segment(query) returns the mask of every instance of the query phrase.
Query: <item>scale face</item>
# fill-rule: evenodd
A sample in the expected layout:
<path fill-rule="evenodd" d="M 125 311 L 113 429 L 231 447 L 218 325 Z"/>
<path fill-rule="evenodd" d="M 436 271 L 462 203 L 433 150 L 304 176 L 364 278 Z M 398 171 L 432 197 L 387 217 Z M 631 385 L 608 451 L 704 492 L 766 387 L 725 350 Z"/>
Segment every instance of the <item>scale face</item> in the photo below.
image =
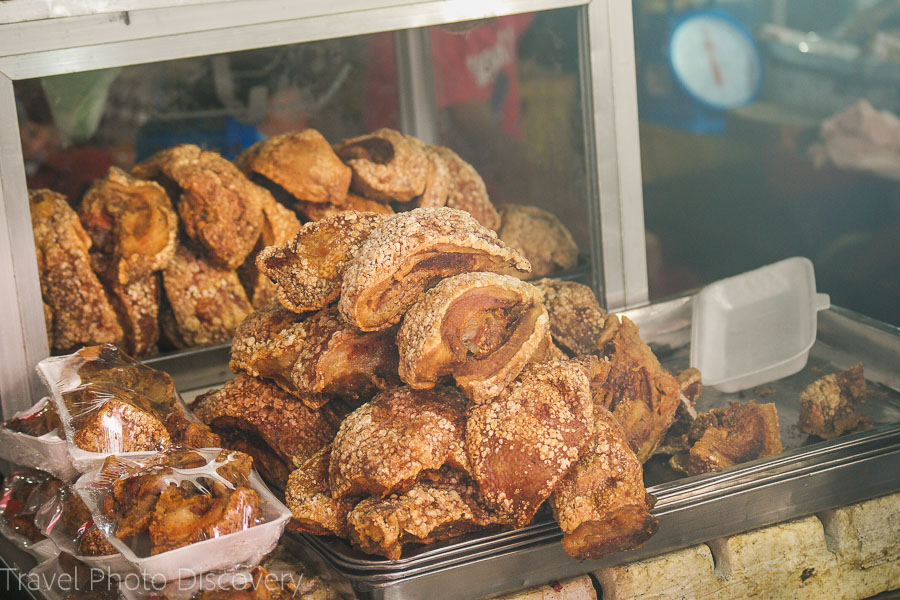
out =
<path fill-rule="evenodd" d="M 760 88 L 762 77 L 762 62 L 753 37 L 742 25 L 728 17 L 714 12 L 699 11 L 686 16 L 674 26 L 669 39 L 669 58 L 671 67 L 676 79 L 689 95 L 708 107 L 725 110 L 748 104 L 754 100 Z"/>

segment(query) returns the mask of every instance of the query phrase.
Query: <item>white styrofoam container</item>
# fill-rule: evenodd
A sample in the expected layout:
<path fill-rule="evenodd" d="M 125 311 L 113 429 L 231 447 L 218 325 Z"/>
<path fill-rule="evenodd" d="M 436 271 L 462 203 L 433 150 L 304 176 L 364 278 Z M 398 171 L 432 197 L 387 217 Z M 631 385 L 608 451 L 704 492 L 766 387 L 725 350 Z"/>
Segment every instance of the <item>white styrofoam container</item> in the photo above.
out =
<path fill-rule="evenodd" d="M 249 483 L 259 496 L 263 522 L 255 526 L 230 534 L 198 542 L 179 548 L 147 556 L 139 556 L 134 549 L 102 527 L 105 517 L 100 508 L 108 490 L 108 485 L 99 481 L 100 465 L 84 473 L 74 484 L 76 490 L 85 502 L 107 539 L 140 574 L 144 579 L 156 582 L 166 582 L 192 577 L 214 571 L 231 571 L 249 568 L 258 564 L 260 560 L 274 549 L 291 514 L 290 510 L 274 496 L 255 471 L 251 472 Z M 196 469 L 173 469 L 178 473 L 189 475 L 210 474 L 206 466 Z M 213 461 L 220 449 L 205 449 L 195 451 Z M 142 458 L 151 457 L 155 453 L 129 453 L 140 454 Z"/>
<path fill-rule="evenodd" d="M 0 426 L 0 458 L 16 465 L 38 469 L 49 473 L 63 481 L 73 481 L 79 473 L 72 465 L 67 449 L 67 442 L 62 436 L 62 432 L 54 430 L 38 437 L 19 432 Z M 50 400 L 46 396 L 28 409 L 14 414 L 12 418 L 19 418 L 28 416 L 41 410 Z"/>
<path fill-rule="evenodd" d="M 690 357 L 690 364 L 701 372 L 703 383 L 729 393 L 749 388 L 785 377 L 801 370 L 806 364 L 809 352 L 816 339 L 817 312 L 830 306 L 829 295 L 817 293 L 812 262 L 805 257 L 792 257 L 754 270 L 715 282 L 704 287 L 693 299 Z"/>

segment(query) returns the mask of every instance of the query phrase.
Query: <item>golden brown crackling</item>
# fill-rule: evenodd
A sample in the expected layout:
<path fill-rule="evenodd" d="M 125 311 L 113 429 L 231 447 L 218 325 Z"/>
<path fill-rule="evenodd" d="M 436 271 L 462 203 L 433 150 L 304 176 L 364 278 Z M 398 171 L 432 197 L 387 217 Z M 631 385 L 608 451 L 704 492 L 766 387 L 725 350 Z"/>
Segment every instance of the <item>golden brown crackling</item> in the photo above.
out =
<path fill-rule="evenodd" d="M 523 253 L 532 265 L 532 277 L 542 277 L 574 268 L 578 261 L 578 247 L 569 231 L 556 216 L 535 206 L 512 204 L 505 204 L 499 208 L 500 220 L 498 235 L 505 243 Z"/>
<path fill-rule="evenodd" d="M 118 551 L 105 537 L 96 525 L 92 525 L 82 533 L 79 534 L 76 543 L 76 554 L 84 556 L 106 556 L 119 553 Z"/>
<path fill-rule="evenodd" d="M 557 281 L 549 279 L 540 279 L 532 283 L 543 293 L 543 300 L 549 314 L 551 334 L 555 343 L 571 355 L 576 356 L 602 352 L 603 347 L 613 336 L 619 323 L 615 317 L 611 318 L 600 305 L 590 287 L 574 281 Z"/>
<path fill-rule="evenodd" d="M 177 197 L 176 203 L 185 234 L 200 244 L 210 259 L 217 264 L 230 269 L 235 269 L 242 264 L 255 245 L 262 226 L 262 196 L 266 191 L 254 184 L 230 162 L 215 152 L 204 150 L 195 145 L 183 144 L 163 150 L 132 168 L 131 175 L 143 179 L 156 179 L 170 185 L 173 197 Z"/>
<path fill-rule="evenodd" d="M 289 376 L 300 350 L 300 345 L 303 340 L 301 322 L 310 315 L 300 315 L 285 308 L 278 302 L 271 303 L 254 311 L 242 321 L 235 331 L 232 342 L 230 368 L 235 373 L 242 371 L 254 376 L 272 380 L 286 391 L 293 393 L 299 392 Z"/>
<path fill-rule="evenodd" d="M 366 493 L 381 496 L 409 488 L 422 471 L 440 468 L 444 463 L 467 471 L 468 461 L 463 445 L 465 398 L 454 388 L 440 386 L 429 390 L 412 390 L 408 388 L 398 388 L 380 393 L 346 417 L 333 441 L 329 470 L 329 479 L 332 495 L 336 498 Z"/>
<path fill-rule="evenodd" d="M 654 501 L 647 494 L 644 485 L 641 464 L 629 446 L 623 430 L 608 410 L 594 406 L 593 431 L 590 442 L 574 467 L 559 483 L 550 498 L 550 503 L 564 536 L 562 542 L 564 549 L 571 555 L 581 559 L 597 559 L 607 554 L 637 547 L 652 535 L 658 527 L 658 520 L 649 513 Z"/>
<path fill-rule="evenodd" d="M 350 323 L 364 331 L 385 329 L 399 322 L 408 308 L 417 301 L 419 294 L 444 278 L 465 272 L 486 271 L 496 272 L 512 268 L 526 273 L 531 267 L 519 252 L 506 246 L 493 232 L 482 226 L 470 215 L 460 210 L 442 207 L 438 208 L 419 208 L 387 218 L 362 244 L 345 271 L 339 304 L 342 315 Z"/>
<path fill-rule="evenodd" d="M 729 402 L 729 407 L 722 409 L 713 409 L 699 413 L 690 426 L 684 440 L 686 447 L 672 456 L 669 463 L 674 469 L 690 475 L 716 471 L 733 465 L 782 452 L 778 415 L 775 403 L 756 404 L 752 401 L 747 403 Z"/>
<path fill-rule="evenodd" d="M 297 390 L 304 393 L 333 395 L 348 399 L 368 399 L 379 390 L 385 390 L 400 384 L 397 374 L 398 354 L 395 342 L 395 331 L 361 332 L 349 326 L 342 320 L 336 307 L 330 307 L 320 311 L 296 327 L 299 351 L 289 375 Z"/>
<path fill-rule="evenodd" d="M 374 200 L 407 202 L 422 194 L 425 187 L 429 166 L 424 144 L 419 140 L 411 136 L 407 136 L 393 129 L 382 128 L 367 135 L 345 140 L 335 146 L 337 154 L 352 170 L 350 189 L 357 194 Z"/>
<path fill-rule="evenodd" d="M 102 405 L 92 412 L 89 417 L 77 425 L 73 440 L 74 444 L 82 450 L 99 453 L 110 453 L 144 451 L 156 451 L 164 449 L 171 445 L 170 435 L 161 421 L 149 412 L 129 403 L 113 397 L 105 400 Z"/>
<path fill-rule="evenodd" d="M 201 346 L 230 341 L 236 328 L 253 309 L 240 282 L 236 272 L 214 266 L 196 254 L 185 245 L 179 245 L 174 258 L 163 272 L 164 290 L 175 319 L 179 336 L 189 346 Z"/>
<path fill-rule="evenodd" d="M 347 515 L 356 503 L 355 498 L 333 498 L 328 481 L 328 471 L 331 452 L 330 446 L 325 446 L 307 460 L 291 473 L 285 489 L 285 503 L 291 510 L 293 518 L 291 525 L 292 529 L 317 535 L 334 534 L 344 538 L 348 537 Z"/>
<path fill-rule="evenodd" d="M 332 440 L 337 429 L 320 411 L 310 409 L 297 398 L 285 392 L 272 383 L 244 374 L 240 374 L 222 387 L 199 396 L 192 406 L 195 415 L 214 430 L 246 432 L 262 439 L 287 465 L 291 465 L 294 457 L 303 458 L 310 456 Z"/>
<path fill-rule="evenodd" d="M 261 272 L 277 283 L 279 300 L 286 308 L 299 313 L 324 308 L 339 298 L 345 271 L 349 262 L 369 235 L 386 217 L 373 213 L 346 211 L 329 218 L 304 224 L 295 237 L 283 246 L 270 246 L 262 250 L 257 257 L 256 264 Z"/>
<path fill-rule="evenodd" d="M 604 352 L 610 363 L 610 372 L 604 384 L 595 393 L 596 402 L 603 406 L 608 406 L 623 428 L 631 445 L 642 464 L 654 453 L 674 419 L 676 410 L 680 404 L 681 388 L 674 376 L 662 367 L 650 348 L 640 336 L 637 327 L 628 317 L 611 315 L 611 319 L 621 320 L 611 341 L 604 345 Z"/>
<path fill-rule="evenodd" d="M 432 146 L 426 146 L 425 151 L 428 162 L 428 172 L 424 191 L 420 197 L 415 200 L 415 205 L 419 207 L 440 207 L 446 205 L 453 182 L 449 167 L 441 154 Z"/>
<path fill-rule="evenodd" d="M 389 204 L 376 200 L 369 199 L 349 192 L 341 205 L 327 203 L 316 203 L 297 201 L 292 204 L 295 209 L 307 221 L 315 221 L 329 218 L 345 211 L 371 212 L 381 215 L 392 215 L 395 211 Z"/>
<path fill-rule="evenodd" d="M 89 253 L 91 239 L 63 195 L 45 189 L 29 191 L 30 210 L 43 302 L 50 306 L 53 317 L 51 337 L 54 349 L 66 351 L 85 344 L 116 343 L 123 337 L 123 332 L 113 308 L 103 287 L 92 269 Z"/>
<path fill-rule="evenodd" d="M 477 486 L 467 477 L 457 472 L 441 470 L 435 478 L 424 478 L 408 490 L 381 498 L 367 498 L 358 503 L 348 515 L 349 534 L 354 544 L 366 553 L 383 555 L 392 560 L 397 560 L 401 557 L 404 546 L 408 544 L 428 544 L 455 537 L 473 531 L 507 523 L 503 516 L 483 506 Z"/>
<path fill-rule="evenodd" d="M 475 402 L 483 402 L 498 396 L 521 371 L 543 345 L 549 332 L 548 320 L 539 292 L 532 286 L 509 276 L 492 273 L 478 272 L 458 275 L 442 280 L 407 311 L 397 336 L 397 342 L 401 357 L 399 373 L 402 380 L 414 388 L 429 388 L 447 375 L 452 375 L 461 389 Z M 478 342 L 482 337 L 491 338 L 482 352 Z M 462 305 L 472 301 L 472 307 Z"/>
<path fill-rule="evenodd" d="M 235 159 L 235 163 L 245 174 L 258 173 L 283 188 L 299 200 L 312 203 L 323 203 L 342 204 L 349 189 L 352 172 L 341 160 L 321 133 L 314 129 L 306 129 L 273 136 L 256 143 Z"/>
<path fill-rule="evenodd" d="M 800 415 L 797 426 L 801 431 L 827 439 L 831 439 L 853 430 L 860 426 L 862 420 L 855 410 L 855 405 L 865 397 L 866 389 L 862 363 L 858 363 L 846 371 L 823 376 L 806 387 L 800 394 Z"/>
<path fill-rule="evenodd" d="M 160 333 L 159 322 L 159 311 L 161 295 L 161 287 L 160 274 L 153 272 L 138 278 L 132 278 L 130 282 L 123 285 L 110 267 L 110 257 L 93 253 L 91 255 L 93 268 L 104 285 L 123 329 L 124 335 L 121 347 L 128 354 L 137 358 L 141 358 L 153 355 L 156 351 Z"/>
<path fill-rule="evenodd" d="M 108 173 L 103 179 L 96 181 L 86 193 L 79 208 L 79 218 L 92 239 L 95 250 L 110 256 L 109 279 L 124 287 L 133 281 L 145 279 L 152 273 L 163 269 L 174 255 L 178 220 L 166 191 L 157 183 L 136 178 L 115 167 L 111 167 Z"/>
<path fill-rule="evenodd" d="M 487 403 L 470 405 L 467 411 L 466 430 L 466 449 L 472 465 L 472 473 L 482 492 L 487 505 L 507 516 L 520 528 L 529 523 L 540 506 L 580 458 L 592 435 L 593 413 L 589 382 L 582 365 L 572 361 L 551 361 L 526 366 L 519 378 L 513 382 L 504 396 Z"/>
<path fill-rule="evenodd" d="M 433 151 L 443 158 L 449 170 L 451 184 L 447 197 L 446 206 L 466 211 L 485 227 L 496 231 L 501 223 L 500 216 L 490 200 L 485 183 L 474 167 L 465 161 L 451 149 L 441 146 L 431 146 Z"/>
<path fill-rule="evenodd" d="M 279 246 L 286 244 L 295 236 L 301 227 L 301 223 L 293 211 L 276 201 L 274 197 L 267 191 L 261 195 L 262 203 L 263 224 L 259 238 L 255 247 L 238 271 L 240 278 L 255 309 L 266 305 L 277 297 L 277 287 L 269 278 L 260 273 L 256 265 L 256 257 L 263 248 L 274 245 Z"/>

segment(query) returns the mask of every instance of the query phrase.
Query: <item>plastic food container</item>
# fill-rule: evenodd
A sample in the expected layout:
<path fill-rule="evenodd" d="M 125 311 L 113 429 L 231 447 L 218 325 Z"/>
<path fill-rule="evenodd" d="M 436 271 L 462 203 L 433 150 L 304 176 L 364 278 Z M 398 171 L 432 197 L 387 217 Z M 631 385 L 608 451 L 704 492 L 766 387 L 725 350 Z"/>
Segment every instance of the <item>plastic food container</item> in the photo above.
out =
<path fill-rule="evenodd" d="M 35 468 L 49 473 L 64 481 L 72 481 L 78 475 L 78 471 L 73 467 L 68 454 L 66 441 L 59 430 L 54 430 L 40 436 L 34 436 L 12 430 L 4 426 L 0 426 L 0 459 L 8 461 L 19 466 Z M 44 397 L 29 409 L 16 413 L 12 418 L 25 418 L 41 411 L 49 403 L 49 398 Z"/>
<path fill-rule="evenodd" d="M 800 371 L 806 364 L 809 352 L 816 339 L 817 312 L 830 306 L 829 295 L 816 292 L 814 269 L 810 260 L 802 257 L 793 257 L 735 276 L 718 281 L 703 288 L 693 299 L 690 359 L 690 364 L 701 372 L 704 385 L 710 385 L 724 392 L 735 392 L 779 379 Z"/>
<path fill-rule="evenodd" d="M 236 571 L 254 566 L 266 555 L 274 549 L 291 514 L 290 510 L 277 499 L 253 470 L 246 482 L 259 496 L 261 522 L 236 532 L 207 539 L 152 555 L 145 533 L 125 541 L 114 536 L 116 522 L 100 509 L 115 481 L 98 466 L 82 475 L 73 486 L 84 501 L 107 540 L 120 552 L 126 561 L 133 565 L 144 579 L 156 583 L 188 578 L 214 571 Z M 193 451 L 206 459 L 208 464 L 193 468 L 170 468 L 171 473 L 166 476 L 171 482 L 195 481 L 199 478 L 224 480 L 217 472 L 217 468 L 227 463 L 219 462 L 220 448 Z M 127 476 L 138 474 L 143 463 L 152 461 L 155 453 L 146 453 L 141 457 L 114 457 L 128 466 Z"/>

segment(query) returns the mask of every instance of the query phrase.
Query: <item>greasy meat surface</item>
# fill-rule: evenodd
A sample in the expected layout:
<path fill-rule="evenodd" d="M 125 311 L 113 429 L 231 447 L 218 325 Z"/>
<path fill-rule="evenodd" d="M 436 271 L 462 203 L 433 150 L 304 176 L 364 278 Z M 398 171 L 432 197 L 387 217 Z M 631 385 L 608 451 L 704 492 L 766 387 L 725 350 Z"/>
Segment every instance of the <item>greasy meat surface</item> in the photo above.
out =
<path fill-rule="evenodd" d="M 254 307 L 259 308 L 276 299 L 277 289 L 274 283 L 259 271 L 256 265 L 256 255 L 266 247 L 273 245 L 278 246 L 286 244 L 297 234 L 301 226 L 299 219 L 293 211 L 277 202 L 270 194 L 261 195 L 263 222 L 259 239 L 253 251 L 249 255 L 239 270 L 239 276 Z"/>
<path fill-rule="evenodd" d="M 612 338 L 619 325 L 618 319 L 607 314 L 597 300 L 591 288 L 583 284 L 572 281 L 556 281 L 548 279 L 542 279 L 532 283 L 543 293 L 543 300 L 549 315 L 551 333 L 554 341 L 561 349 L 573 356 L 597 353 L 602 354 L 602 349 Z"/>
<path fill-rule="evenodd" d="M 101 531 L 93 524 L 80 533 L 76 540 L 76 554 L 83 556 L 106 556 L 118 553 L 118 550 L 106 539 Z"/>
<path fill-rule="evenodd" d="M 355 498 L 333 498 L 329 482 L 329 467 L 331 451 L 330 446 L 326 446 L 310 457 L 291 473 L 285 489 L 285 503 L 291 510 L 293 518 L 288 527 L 294 530 L 317 535 L 326 535 L 333 534 L 342 537 L 348 537 L 347 515 L 356 503 Z"/>
<path fill-rule="evenodd" d="M 431 146 L 431 150 L 443 158 L 449 171 L 451 183 L 446 202 L 446 206 L 466 211 L 470 214 L 481 224 L 489 229 L 497 230 L 501 223 L 499 215 L 489 198 L 486 186 L 483 180 L 474 168 L 451 149 L 440 146 Z"/>
<path fill-rule="evenodd" d="M 141 179 L 154 179 L 161 183 L 177 206 L 184 233 L 203 247 L 210 260 L 225 268 L 234 269 L 241 265 L 256 243 L 262 224 L 261 197 L 266 191 L 250 182 L 233 164 L 215 152 L 204 150 L 195 145 L 183 144 L 161 151 L 133 168 L 130 174 Z"/>
<path fill-rule="evenodd" d="M 487 403 L 470 405 L 467 411 L 466 430 L 466 449 L 472 465 L 472 472 L 488 506 L 509 517 L 518 528 L 527 525 L 538 509 L 578 460 L 591 438 L 593 423 L 592 401 L 589 380 L 582 365 L 573 361 L 553 361 L 528 365 L 504 396 Z"/>
<path fill-rule="evenodd" d="M 125 287 L 133 281 L 144 279 L 152 273 L 165 267 L 174 254 L 178 221 L 170 200 L 164 189 L 156 183 L 135 178 L 115 167 L 111 167 L 106 177 L 95 182 L 85 195 L 79 208 L 79 218 L 93 241 L 94 249 L 108 256 L 110 260 L 109 281 Z"/>
<path fill-rule="evenodd" d="M 348 262 L 356 254 L 360 245 L 385 218 L 381 215 L 348 211 L 339 213 L 332 217 L 305 224 L 294 238 L 284 245 L 267 247 L 258 255 L 256 264 L 260 271 L 278 285 L 277 297 L 284 307 L 298 313 L 324 308 L 338 299 Z"/>
<path fill-rule="evenodd" d="M 237 438 L 244 435 L 253 440 L 258 440 L 275 455 L 274 459 L 280 464 L 271 465 L 270 470 L 282 472 L 291 467 L 294 459 L 305 459 L 330 443 L 337 430 L 333 422 L 320 410 L 310 409 L 298 399 L 285 392 L 272 383 L 241 373 L 222 387 L 199 396 L 192 406 L 194 414 L 215 431 Z"/>
<path fill-rule="evenodd" d="M 328 203 L 317 203 L 297 201 L 292 204 L 295 210 L 307 221 L 315 221 L 330 218 L 344 211 L 373 212 L 380 215 L 391 215 L 395 212 L 391 206 L 383 202 L 362 197 L 349 192 L 347 196 L 340 205 Z"/>
<path fill-rule="evenodd" d="M 236 328 L 253 309 L 235 271 L 214 266 L 183 245 L 179 245 L 174 258 L 163 272 L 164 291 L 172 310 L 180 339 L 188 346 L 201 346 L 229 342 Z"/>
<path fill-rule="evenodd" d="M 414 202 L 417 207 L 437 207 L 444 206 L 447 202 L 451 187 L 453 183 L 447 162 L 440 153 L 431 146 L 426 146 L 425 151 L 428 162 L 428 168 L 425 188 L 421 196 Z"/>
<path fill-rule="evenodd" d="M 385 498 L 366 498 L 355 506 L 348 516 L 351 541 L 365 552 L 384 555 L 391 560 L 399 560 L 405 544 L 428 544 L 458 536 L 471 531 L 508 522 L 501 516 L 483 506 L 477 487 L 464 475 L 451 471 L 438 473 L 436 480 L 424 479 L 404 492 L 392 494 Z"/>
<path fill-rule="evenodd" d="M 152 545 L 151 554 L 157 554 L 203 540 L 238 532 L 258 524 L 260 516 L 260 500 L 258 494 L 249 487 L 241 486 L 220 496 L 197 493 L 188 484 L 179 486 L 171 485 L 161 493 L 157 502 L 148 528 Z"/>
<path fill-rule="evenodd" d="M 623 427 L 629 443 L 643 464 L 654 452 L 673 421 L 680 402 L 681 388 L 674 376 L 662 367 L 650 348 L 640 337 L 637 326 L 623 315 L 611 341 L 604 346 L 604 353 L 610 362 L 610 371 L 599 397 L 602 405 L 608 406 Z"/>
<path fill-rule="evenodd" d="M 407 202 L 422 194 L 424 190 L 429 170 L 429 162 L 424 145 L 420 140 L 391 129 L 379 129 L 367 135 L 345 140 L 335 146 L 336 152 L 352 170 L 350 189 L 357 194 L 373 200 Z"/>
<path fill-rule="evenodd" d="M 344 323 L 336 307 L 329 307 L 318 312 L 295 328 L 299 352 L 290 373 L 291 380 L 300 392 L 311 394 L 328 394 L 350 399 L 368 399 L 379 390 L 388 389 L 400 384 L 397 377 L 398 351 L 394 340 L 395 331 L 361 332 Z"/>
<path fill-rule="evenodd" d="M 574 268 L 578 261 L 578 248 L 570 232 L 555 215 L 535 206 L 506 204 L 500 208 L 500 226 L 496 233 L 508 245 L 519 250 L 528 259 L 532 266 L 531 277 L 541 277 Z"/>
<path fill-rule="evenodd" d="M 715 471 L 736 464 L 781 452 L 782 448 L 777 411 L 774 403 L 757 404 L 752 401 L 748 403 L 730 402 L 728 408 L 711 410 L 699 413 L 691 425 L 685 439 L 688 450 L 673 455 L 669 464 L 675 469 L 691 475 Z"/>
<path fill-rule="evenodd" d="M 415 303 L 419 295 L 442 279 L 465 272 L 486 271 L 496 272 L 512 269 L 527 273 L 530 268 L 526 259 L 499 240 L 494 232 L 487 229 L 463 211 L 442 207 L 438 208 L 419 208 L 387 218 L 363 243 L 344 273 L 339 306 L 345 320 L 364 331 L 385 329 L 399 322 L 408 308 Z"/>
<path fill-rule="evenodd" d="M 302 321 L 309 316 L 302 316 L 287 309 L 277 302 L 273 302 L 254 311 L 237 327 L 232 342 L 230 368 L 235 373 L 242 371 L 254 376 L 272 380 L 283 389 L 294 394 L 300 393 L 289 376 L 301 349 L 300 343 L 303 338 L 301 334 Z"/>
<path fill-rule="evenodd" d="M 329 483 L 334 498 L 364 494 L 380 496 L 406 489 L 411 486 L 421 471 L 439 469 L 444 463 L 467 471 L 468 462 L 463 445 L 465 399 L 456 389 L 445 387 L 436 387 L 430 390 L 415 390 L 399 388 L 381 393 L 346 417 L 333 441 L 329 469 Z"/>
<path fill-rule="evenodd" d="M 49 190 L 30 190 L 29 195 L 32 224 L 43 302 L 51 308 L 53 328 L 49 335 L 55 350 L 66 351 L 85 344 L 112 343 L 121 340 L 123 333 L 115 312 L 103 287 L 92 269 L 89 253 L 91 239 L 66 201 L 65 197 Z"/>
<path fill-rule="evenodd" d="M 91 452 L 108 453 L 147 451 L 155 451 L 165 449 L 171 445 L 171 437 L 161 421 L 156 416 L 132 403 L 118 397 L 110 397 L 95 409 L 84 415 L 75 428 L 73 441 L 80 449 Z"/>
<path fill-rule="evenodd" d="M 165 476 L 171 475 L 171 470 L 163 468 L 117 480 L 104 502 L 103 510 L 106 515 L 116 520 L 115 536 L 120 539 L 127 539 L 146 531 L 149 526 L 159 495 L 169 486 Z"/>
<path fill-rule="evenodd" d="M 458 275 L 443 279 L 406 312 L 397 336 L 397 344 L 401 354 L 399 374 L 405 383 L 415 388 L 429 388 L 450 374 L 471 400 L 481 402 L 495 398 L 517 376 L 546 340 L 549 331 L 548 318 L 537 289 L 510 276 L 479 272 Z"/>
<path fill-rule="evenodd" d="M 629 446 L 620 425 L 607 409 L 594 407 L 592 438 L 583 455 L 554 491 L 550 501 L 555 516 L 564 534 L 562 544 L 567 553 L 579 559 L 598 559 L 607 554 L 636 547 L 651 537 L 658 527 L 658 520 L 649 513 L 654 501 L 646 492 L 642 477 L 642 466 Z"/>
<path fill-rule="evenodd" d="M 57 412 L 53 404 L 46 398 L 40 401 L 43 406 L 29 414 L 10 419 L 3 423 L 3 427 L 13 431 L 26 434 L 35 437 L 39 437 L 55 430 L 62 436 L 62 426 Z"/>
<path fill-rule="evenodd" d="M 846 371 L 823 376 L 805 388 L 800 395 L 800 415 L 797 427 L 805 433 L 827 439 L 833 438 L 860 427 L 861 419 L 855 410 L 855 405 L 865 397 L 866 389 L 862 363 L 858 363 Z"/>
<path fill-rule="evenodd" d="M 128 284 L 123 284 L 113 276 L 110 267 L 110 257 L 98 254 L 91 254 L 93 268 L 104 285 L 123 329 L 124 337 L 121 344 L 122 349 L 130 355 L 140 358 L 155 354 L 160 332 L 158 320 L 161 297 L 161 281 L 158 273 L 150 273 L 140 277 L 133 277 Z"/>
<path fill-rule="evenodd" d="M 350 184 L 351 169 L 342 162 L 323 135 L 312 128 L 273 136 L 255 144 L 234 160 L 238 167 L 248 175 L 257 174 L 262 176 L 281 187 L 299 200 L 308 202 L 341 204 L 346 196 Z"/>

